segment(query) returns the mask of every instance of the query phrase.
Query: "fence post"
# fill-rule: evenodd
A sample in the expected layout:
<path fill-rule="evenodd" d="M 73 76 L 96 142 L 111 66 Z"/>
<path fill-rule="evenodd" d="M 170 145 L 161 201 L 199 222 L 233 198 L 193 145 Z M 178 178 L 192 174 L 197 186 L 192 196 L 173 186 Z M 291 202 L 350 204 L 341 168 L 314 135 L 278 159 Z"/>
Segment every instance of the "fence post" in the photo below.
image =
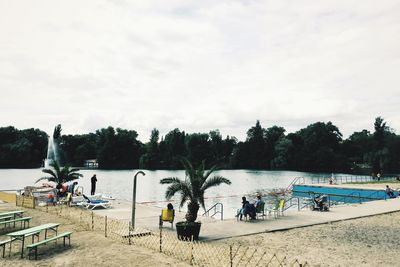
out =
<path fill-rule="evenodd" d="M 128 231 L 128 242 L 130 246 L 131 244 L 131 228 L 132 230 L 131 222 L 129 222 Z"/>
<path fill-rule="evenodd" d="M 159 230 L 160 232 L 159 236 L 160 234 L 160 244 L 159 251 L 161 254 L 162 250 L 162 229 L 160 226 Z"/>
<path fill-rule="evenodd" d="M 94 214 L 92 210 L 91 215 L 91 229 L 93 232 L 94 226 Z"/>
<path fill-rule="evenodd" d="M 229 245 L 230 249 L 230 256 L 229 254 L 230 258 L 230 266 L 233 267 L 233 258 L 232 249 L 232 245 Z"/>
<path fill-rule="evenodd" d="M 105 237 L 107 237 L 107 216 L 105 216 Z"/>
<path fill-rule="evenodd" d="M 190 246 L 191 244 L 190 251 L 190 265 L 193 265 L 193 236 L 191 236 L 191 242 Z"/>

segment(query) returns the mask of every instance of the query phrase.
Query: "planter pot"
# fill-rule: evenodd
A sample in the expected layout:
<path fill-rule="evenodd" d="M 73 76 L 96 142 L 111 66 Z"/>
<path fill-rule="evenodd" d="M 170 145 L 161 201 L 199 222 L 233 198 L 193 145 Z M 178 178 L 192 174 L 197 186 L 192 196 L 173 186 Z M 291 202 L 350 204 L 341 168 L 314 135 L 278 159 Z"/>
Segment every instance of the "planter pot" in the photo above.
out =
<path fill-rule="evenodd" d="M 177 236 L 179 240 L 189 241 L 193 239 L 194 240 L 198 240 L 201 226 L 201 222 L 177 222 L 176 224 Z"/>

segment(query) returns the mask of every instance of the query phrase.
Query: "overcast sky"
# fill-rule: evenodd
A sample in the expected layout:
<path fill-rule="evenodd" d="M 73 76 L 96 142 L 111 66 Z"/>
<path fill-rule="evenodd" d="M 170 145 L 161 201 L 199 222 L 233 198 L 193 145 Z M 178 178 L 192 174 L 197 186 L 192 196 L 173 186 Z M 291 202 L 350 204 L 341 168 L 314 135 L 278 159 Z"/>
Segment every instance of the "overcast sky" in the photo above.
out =
<path fill-rule="evenodd" d="M 206 132 L 218 128 L 223 136 L 232 135 L 243 141 L 247 131 L 259 119 L 264 129 L 277 124 L 292 132 L 318 121 L 332 121 L 346 137 L 353 132 L 364 129 L 373 130 L 374 117 L 383 116 L 390 127 L 400 132 L 400 1 L 357 0 L 311 1 L 204 0 L 200 1 L 180 0 L 60 0 L 0 0 L 0 126 L 12 125 L 20 129 L 35 127 L 50 133 L 56 124 L 61 123 L 64 134 L 91 132 L 109 125 L 136 130 L 141 141 L 148 141 L 152 128 L 158 128 L 162 136 L 175 127 L 188 132 Z"/>

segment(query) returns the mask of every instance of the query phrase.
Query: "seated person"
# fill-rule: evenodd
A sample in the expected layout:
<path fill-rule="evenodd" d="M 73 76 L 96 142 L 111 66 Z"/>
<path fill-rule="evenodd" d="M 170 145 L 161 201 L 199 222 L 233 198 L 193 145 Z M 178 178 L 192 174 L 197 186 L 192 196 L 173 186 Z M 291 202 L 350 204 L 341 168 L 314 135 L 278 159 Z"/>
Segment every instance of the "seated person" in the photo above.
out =
<path fill-rule="evenodd" d="M 259 195 L 261 194 L 257 195 L 257 199 L 255 203 L 255 207 L 257 212 L 262 212 L 260 209 L 263 205 L 264 204 L 266 203 L 261 199 L 261 195 Z"/>
<path fill-rule="evenodd" d="M 252 218 L 252 220 L 256 218 L 256 209 L 254 205 L 249 203 L 247 200 L 247 203 L 245 205 L 243 215 L 247 216 L 248 214 L 250 218 L 251 220 Z"/>
<path fill-rule="evenodd" d="M 394 191 L 395 190 L 391 189 L 388 185 L 386 185 L 386 189 L 385 191 L 387 195 L 391 198 L 395 198 Z"/>
<path fill-rule="evenodd" d="M 75 193 L 75 188 L 78 183 L 79 182 L 73 182 L 72 184 L 68 186 L 68 192 L 72 194 L 70 195 L 74 195 Z"/>
<path fill-rule="evenodd" d="M 246 214 L 244 214 L 245 210 L 245 205 L 249 203 L 246 199 L 247 198 L 243 196 L 242 199 L 242 208 L 241 208 L 236 216 L 237 217 L 241 218 L 239 219 L 242 220 L 242 216 Z"/>

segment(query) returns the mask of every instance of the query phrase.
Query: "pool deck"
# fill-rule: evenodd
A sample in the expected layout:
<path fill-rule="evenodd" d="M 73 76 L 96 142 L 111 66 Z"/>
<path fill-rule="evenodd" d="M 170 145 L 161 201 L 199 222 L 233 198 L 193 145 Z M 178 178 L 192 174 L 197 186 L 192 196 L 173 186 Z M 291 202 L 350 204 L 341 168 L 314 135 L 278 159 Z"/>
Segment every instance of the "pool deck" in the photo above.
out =
<path fill-rule="evenodd" d="M 363 204 L 349 204 L 334 206 L 328 212 L 310 211 L 308 208 L 300 211 L 288 211 L 282 216 L 277 219 L 271 217 L 264 220 L 248 221 L 238 221 L 235 219 L 220 220 L 199 216 L 197 220 L 202 222 L 202 226 L 200 236 L 200 241 L 207 241 L 225 239 L 262 233 L 287 230 L 297 228 L 329 223 L 395 212 L 400 212 L 400 198 L 395 199 L 380 200 L 362 203 Z M 136 221 L 135 223 L 137 228 L 145 228 L 154 230 L 158 229 L 158 220 L 160 212 L 160 208 L 143 205 L 136 205 Z M 115 201 L 113 208 L 102 210 L 95 210 L 95 213 L 113 218 L 124 220 L 130 220 L 131 216 L 131 205 L 127 202 Z M 183 220 L 184 216 L 184 212 L 177 212 L 175 222 Z M 169 223 L 165 223 L 163 229 L 166 231 L 174 232 L 176 230 L 171 228 Z"/>

